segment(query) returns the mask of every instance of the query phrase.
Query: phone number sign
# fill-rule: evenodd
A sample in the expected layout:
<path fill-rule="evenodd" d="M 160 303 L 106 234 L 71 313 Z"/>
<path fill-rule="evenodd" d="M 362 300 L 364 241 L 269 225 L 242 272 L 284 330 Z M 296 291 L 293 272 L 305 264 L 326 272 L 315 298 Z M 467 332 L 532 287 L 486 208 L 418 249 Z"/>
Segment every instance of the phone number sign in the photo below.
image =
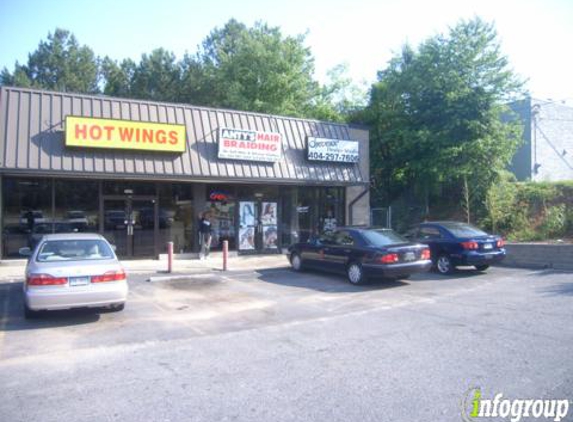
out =
<path fill-rule="evenodd" d="M 348 163 L 357 163 L 359 160 L 359 141 L 353 141 L 322 138 L 312 137 L 308 137 L 307 141 L 308 149 L 308 160 L 315 161 L 339 162 Z"/>

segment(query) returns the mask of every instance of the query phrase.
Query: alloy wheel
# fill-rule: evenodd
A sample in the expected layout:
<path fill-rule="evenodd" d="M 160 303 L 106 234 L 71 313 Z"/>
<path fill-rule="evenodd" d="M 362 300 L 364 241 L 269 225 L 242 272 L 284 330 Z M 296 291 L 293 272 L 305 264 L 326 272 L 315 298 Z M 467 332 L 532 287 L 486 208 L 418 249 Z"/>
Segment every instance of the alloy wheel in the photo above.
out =
<path fill-rule="evenodd" d="M 437 265 L 437 267 L 438 271 L 442 274 L 448 274 L 452 272 L 452 265 L 450 260 L 448 256 L 444 255 L 443 255 L 438 258 Z"/>
<path fill-rule="evenodd" d="M 302 261 L 299 255 L 297 254 L 293 254 L 291 260 L 291 264 L 294 270 L 296 271 L 300 271 L 302 267 Z"/>
<path fill-rule="evenodd" d="M 349 281 L 353 284 L 360 284 L 362 281 L 363 276 L 362 269 L 358 264 L 351 264 L 348 268 L 348 277 Z"/>

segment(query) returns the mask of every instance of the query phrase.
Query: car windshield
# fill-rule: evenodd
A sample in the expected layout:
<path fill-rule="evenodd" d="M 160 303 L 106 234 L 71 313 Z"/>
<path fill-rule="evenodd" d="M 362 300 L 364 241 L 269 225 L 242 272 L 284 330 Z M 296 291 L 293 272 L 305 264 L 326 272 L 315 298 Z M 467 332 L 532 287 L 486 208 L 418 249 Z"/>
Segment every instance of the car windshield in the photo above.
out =
<path fill-rule="evenodd" d="M 381 230 L 366 230 L 362 231 L 362 235 L 367 241 L 369 243 L 374 246 L 386 246 L 396 244 L 408 243 L 408 240 L 407 240 L 392 230 L 388 229 Z"/>
<path fill-rule="evenodd" d="M 464 238 L 465 237 L 485 236 L 488 234 L 483 231 L 469 224 L 463 223 L 456 223 L 452 222 L 450 223 L 442 223 L 442 226 L 450 232 L 456 237 Z"/>
<path fill-rule="evenodd" d="M 62 261 L 95 260 L 113 259 L 114 255 L 108 243 L 99 239 L 82 239 L 76 240 L 69 239 L 67 240 L 51 240 L 44 242 L 41 246 L 36 259 L 39 262 Z"/>

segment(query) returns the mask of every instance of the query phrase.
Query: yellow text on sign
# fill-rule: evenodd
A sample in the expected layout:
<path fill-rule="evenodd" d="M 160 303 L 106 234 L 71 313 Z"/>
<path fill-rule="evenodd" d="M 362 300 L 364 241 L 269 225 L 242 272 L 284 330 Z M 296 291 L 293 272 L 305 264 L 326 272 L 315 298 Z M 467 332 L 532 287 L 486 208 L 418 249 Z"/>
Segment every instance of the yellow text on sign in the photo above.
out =
<path fill-rule="evenodd" d="M 132 150 L 142 150 L 168 152 L 184 152 L 186 145 L 185 125 L 178 125 L 157 123 L 91 118 L 68 116 L 66 120 L 66 130 L 65 145 L 75 147 L 123 149 Z"/>

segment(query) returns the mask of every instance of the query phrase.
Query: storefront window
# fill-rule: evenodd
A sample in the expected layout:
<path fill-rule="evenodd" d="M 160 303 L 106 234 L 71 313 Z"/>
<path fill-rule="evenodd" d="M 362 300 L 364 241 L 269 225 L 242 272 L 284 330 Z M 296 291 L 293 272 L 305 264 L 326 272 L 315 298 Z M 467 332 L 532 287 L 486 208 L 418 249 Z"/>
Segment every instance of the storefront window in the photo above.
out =
<path fill-rule="evenodd" d="M 288 215 L 289 210 L 282 211 L 286 219 L 289 223 L 291 227 L 283 229 L 283 239 L 287 240 L 290 238 L 291 242 L 302 241 L 306 241 L 314 234 L 319 234 L 334 230 L 338 227 L 343 226 L 345 221 L 345 205 L 344 188 L 337 187 L 333 188 L 327 187 L 298 187 L 288 196 L 293 204 L 289 206 L 290 212 L 290 218 Z"/>
<path fill-rule="evenodd" d="M 341 188 L 320 188 L 318 191 L 319 198 L 318 205 L 319 203 L 318 213 L 319 217 L 317 230 L 320 234 L 333 231 L 338 227 L 344 225 L 344 190 Z"/>
<path fill-rule="evenodd" d="M 170 241 L 174 242 L 174 252 L 181 253 L 191 252 L 193 247 L 193 239 L 196 231 L 194 213 L 192 188 L 191 184 L 162 184 L 159 184 L 159 209 L 158 213 L 159 227 L 159 239 L 161 250 L 164 250 L 167 242 Z"/>
<path fill-rule="evenodd" d="M 19 258 L 19 249 L 23 247 L 33 247 L 45 233 L 52 233 L 52 179 L 14 178 L 6 177 L 3 181 L 3 250 L 3 257 Z"/>
<path fill-rule="evenodd" d="M 218 185 L 207 185 L 206 194 L 206 209 L 211 213 L 212 231 L 212 236 L 211 249 L 218 250 L 222 249 L 222 244 L 226 239 L 229 243 L 229 249 L 236 249 L 235 209 L 236 205 L 235 189 Z"/>
<path fill-rule="evenodd" d="M 156 192 L 156 184 L 152 182 L 121 181 L 103 181 L 103 195 L 123 195 L 127 194 L 134 195 L 140 195 L 155 196 Z"/>
<path fill-rule="evenodd" d="M 55 180 L 55 204 L 54 223 L 56 223 L 55 231 L 60 232 L 99 232 L 99 206 L 98 185 L 98 181 L 78 180 Z"/>

